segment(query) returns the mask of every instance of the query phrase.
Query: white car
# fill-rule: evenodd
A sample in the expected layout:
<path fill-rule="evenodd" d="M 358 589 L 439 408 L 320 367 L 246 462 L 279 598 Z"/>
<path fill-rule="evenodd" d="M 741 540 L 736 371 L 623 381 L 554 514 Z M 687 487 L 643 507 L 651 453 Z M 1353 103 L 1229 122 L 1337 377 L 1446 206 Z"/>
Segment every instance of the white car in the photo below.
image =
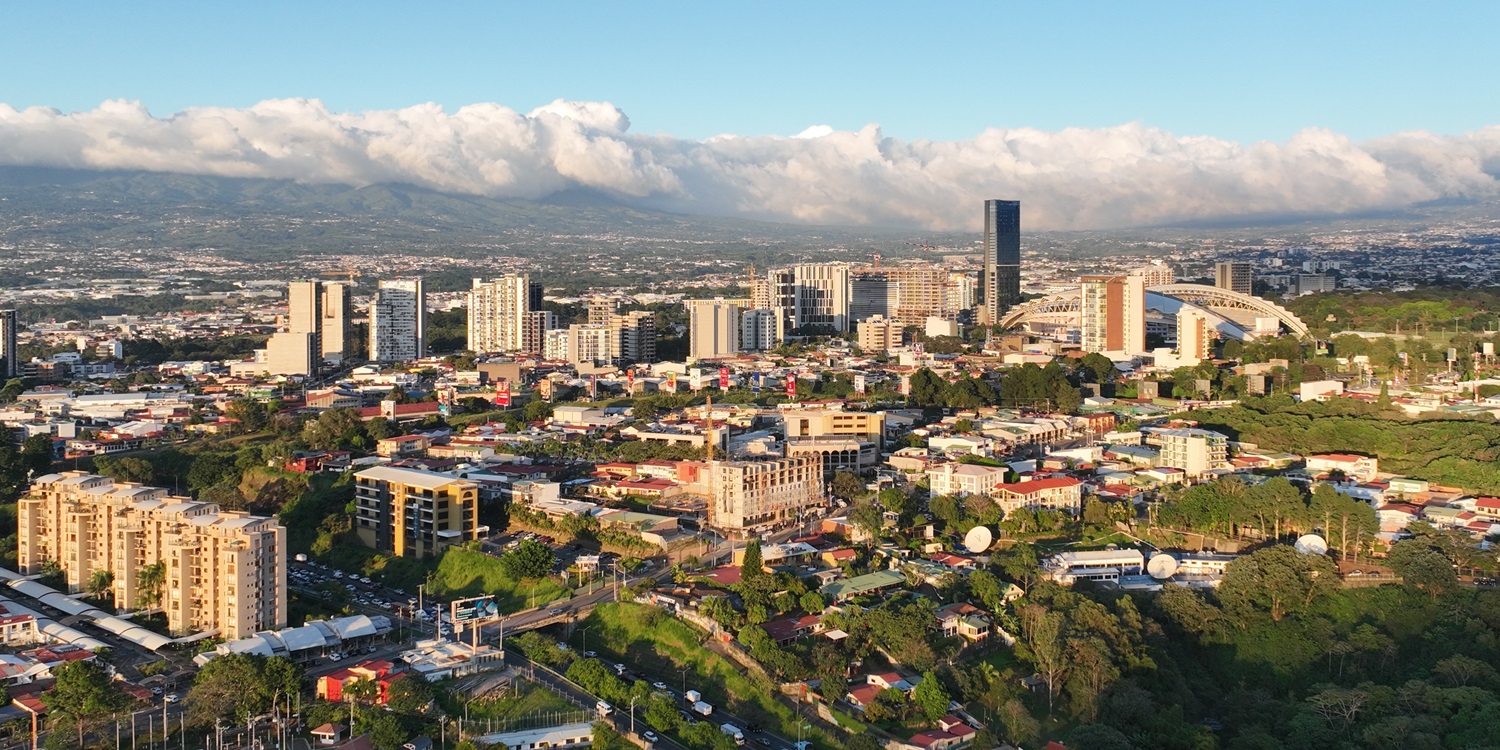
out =
<path fill-rule="evenodd" d="M 180 700 L 180 696 L 176 693 L 170 693 L 165 695 L 163 699 L 165 703 L 172 704 L 177 704 Z"/>

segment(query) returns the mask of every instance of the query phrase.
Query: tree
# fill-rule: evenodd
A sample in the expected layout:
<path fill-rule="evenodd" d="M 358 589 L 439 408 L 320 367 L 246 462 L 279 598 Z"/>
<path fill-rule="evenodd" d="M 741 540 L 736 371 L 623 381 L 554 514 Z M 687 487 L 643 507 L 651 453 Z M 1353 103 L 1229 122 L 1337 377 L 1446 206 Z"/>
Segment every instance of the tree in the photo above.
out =
<path fill-rule="evenodd" d="M 156 563 L 140 568 L 137 575 L 137 585 L 141 606 L 148 609 L 161 604 L 163 591 L 166 583 L 166 568 L 164 560 Z"/>
<path fill-rule="evenodd" d="M 865 486 L 858 476 L 850 472 L 844 471 L 838 471 L 834 476 L 829 486 L 830 493 L 836 497 L 852 500 L 865 493 Z"/>
<path fill-rule="evenodd" d="M 436 695 L 431 683 L 424 679 L 405 673 L 390 681 L 387 687 L 387 704 L 393 711 L 409 714 L 425 712 L 435 699 Z"/>
<path fill-rule="evenodd" d="M 114 581 L 114 573 L 106 569 L 99 569 L 92 572 L 85 585 L 85 591 L 96 600 L 102 600 L 103 595 L 111 591 Z"/>
<path fill-rule="evenodd" d="M 85 747 L 84 738 L 89 724 L 128 707 L 130 699 L 111 678 L 107 671 L 95 660 L 66 663 L 52 670 L 56 680 L 53 688 L 42 695 L 42 702 L 52 714 L 65 716 L 73 723 L 77 736 L 77 748 Z"/>
<path fill-rule="evenodd" d="M 878 539 L 884 524 L 884 517 L 880 509 L 871 502 L 860 502 L 850 509 L 848 516 L 850 523 L 869 534 L 873 538 Z"/>
<path fill-rule="evenodd" d="M 95 459 L 95 467 L 98 472 L 113 479 L 118 482 L 127 482 L 144 484 L 152 482 L 155 477 L 155 468 L 151 462 L 137 457 L 125 456 L 121 457 L 100 457 Z"/>
<path fill-rule="evenodd" d="M 928 671 L 923 674 L 922 680 L 912 692 L 912 699 L 929 721 L 935 722 L 945 716 L 948 712 L 951 699 L 946 690 L 938 679 L 933 671 Z"/>
<path fill-rule="evenodd" d="M 1287 545 L 1273 545 L 1237 559 L 1227 566 L 1220 590 L 1221 599 L 1229 604 L 1267 609 L 1273 622 L 1280 622 L 1287 612 L 1303 610 L 1319 596 L 1328 594 L 1339 586 L 1335 566 L 1325 555 L 1304 554 Z"/>
<path fill-rule="evenodd" d="M 1404 582 L 1427 593 L 1434 599 L 1457 586 L 1457 574 L 1451 561 L 1443 553 L 1431 546 L 1423 539 L 1417 538 L 1402 541 L 1393 545 L 1387 558 L 1387 562 L 1395 572 L 1403 578 Z"/>
<path fill-rule="evenodd" d="M 999 712 L 1001 721 L 1004 725 L 1008 739 L 1017 744 L 1028 744 L 1040 734 L 1041 728 L 1040 724 L 1021 700 L 1012 698 L 1002 705 Z"/>
<path fill-rule="evenodd" d="M 269 425 L 270 415 L 262 404 L 250 398 L 239 398 L 229 403 L 225 408 L 225 416 L 237 422 L 242 432 L 259 432 L 265 429 Z"/>
<path fill-rule="evenodd" d="M 822 596 L 817 591 L 808 591 L 801 596 L 799 600 L 799 606 L 806 612 L 810 614 L 819 614 L 825 609 L 826 604 Z"/>
<path fill-rule="evenodd" d="M 515 580 L 541 578 L 549 574 L 556 563 L 556 557 L 550 547 L 535 540 L 528 539 L 522 541 L 517 547 L 499 558 L 500 565 L 507 576 Z"/>
<path fill-rule="evenodd" d="M 214 658 L 196 675 L 186 700 L 188 721 L 197 726 L 209 726 L 219 719 L 241 724 L 250 717 L 268 712 L 282 699 L 296 693 L 301 685 L 302 669 L 285 657 L 267 657 L 245 654 L 226 654 Z"/>
<path fill-rule="evenodd" d="M 765 576 L 763 559 L 759 539 L 752 538 L 747 543 L 744 551 L 740 568 L 742 582 L 754 582 Z"/>
<path fill-rule="evenodd" d="M 357 679 L 344 686 L 342 691 L 346 701 L 362 704 L 372 703 L 379 697 L 379 685 L 371 679 Z"/>
<path fill-rule="evenodd" d="M 945 386 L 945 381 L 927 368 L 922 368 L 911 376 L 908 400 L 915 406 L 935 406 L 942 403 Z"/>

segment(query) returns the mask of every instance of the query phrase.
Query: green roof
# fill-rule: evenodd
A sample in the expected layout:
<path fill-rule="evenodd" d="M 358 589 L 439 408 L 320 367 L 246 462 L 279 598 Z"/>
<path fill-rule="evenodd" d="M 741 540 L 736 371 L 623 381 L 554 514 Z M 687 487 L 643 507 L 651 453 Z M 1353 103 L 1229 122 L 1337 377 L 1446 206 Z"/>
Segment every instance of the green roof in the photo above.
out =
<path fill-rule="evenodd" d="M 823 595 L 832 597 L 838 600 L 906 583 L 906 576 L 901 572 L 890 570 L 883 570 L 831 583 L 823 587 L 820 591 Z"/>

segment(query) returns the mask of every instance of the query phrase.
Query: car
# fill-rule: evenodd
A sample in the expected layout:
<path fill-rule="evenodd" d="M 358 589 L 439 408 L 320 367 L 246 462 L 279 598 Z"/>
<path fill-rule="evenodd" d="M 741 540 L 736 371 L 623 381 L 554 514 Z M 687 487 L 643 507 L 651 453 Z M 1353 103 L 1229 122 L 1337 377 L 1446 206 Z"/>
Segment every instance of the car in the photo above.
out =
<path fill-rule="evenodd" d="M 376 653 L 379 647 L 375 644 L 371 644 L 365 649 L 365 653 L 370 654 Z"/>
<path fill-rule="evenodd" d="M 554 608 L 548 611 L 548 615 L 560 615 L 565 611 L 561 608 Z"/>
<path fill-rule="evenodd" d="M 649 742 L 653 743 L 658 741 L 659 737 L 653 732 L 648 730 L 642 733 L 642 738 Z"/>
<path fill-rule="evenodd" d="M 1366 574 L 1361 570 L 1356 569 L 1351 571 L 1346 575 L 1349 577 L 1358 577 L 1363 576 Z"/>
<path fill-rule="evenodd" d="M 340 661 L 343 659 L 343 655 L 337 652 L 328 654 L 328 658 L 332 661 Z"/>
<path fill-rule="evenodd" d="M 658 681 L 653 683 L 652 682 L 652 687 L 657 690 L 667 690 L 667 685 L 663 682 Z"/>
<path fill-rule="evenodd" d="M 587 658 L 593 658 L 597 657 L 597 652 L 592 650 L 583 651 L 583 655 Z"/>
<path fill-rule="evenodd" d="M 754 741 L 759 744 L 767 748 L 772 747 L 772 743 L 767 738 L 763 737 L 756 737 Z"/>
<path fill-rule="evenodd" d="M 162 695 L 164 691 L 160 686 L 150 688 L 152 695 L 158 696 Z"/>
<path fill-rule="evenodd" d="M 623 674 L 626 670 L 626 666 L 620 663 L 615 663 L 611 665 L 615 672 L 619 675 Z"/>
<path fill-rule="evenodd" d="M 180 696 L 176 693 L 170 693 L 165 695 L 163 699 L 165 703 L 171 704 L 175 704 L 180 702 Z"/>

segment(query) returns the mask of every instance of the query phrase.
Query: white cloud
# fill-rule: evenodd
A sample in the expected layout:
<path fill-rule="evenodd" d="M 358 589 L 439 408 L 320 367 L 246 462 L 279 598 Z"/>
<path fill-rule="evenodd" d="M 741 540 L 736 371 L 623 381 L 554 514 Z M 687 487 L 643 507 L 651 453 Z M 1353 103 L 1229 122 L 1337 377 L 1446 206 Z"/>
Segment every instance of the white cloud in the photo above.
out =
<path fill-rule="evenodd" d="M 1209 137 L 1181 136 L 1134 123 L 1102 129 L 990 129 L 963 141 L 905 141 L 884 137 L 877 125 L 848 132 L 817 124 L 792 137 L 726 135 L 700 141 L 629 132 L 630 120 L 610 103 L 557 101 L 524 114 L 496 104 L 475 104 L 450 113 L 431 103 L 387 112 L 335 113 L 315 99 L 267 100 L 249 108 L 195 108 L 156 118 L 137 102 L 109 101 L 90 111 L 69 114 L 45 108 L 18 110 L 0 103 L 0 164 L 103 169 L 130 169 L 361 185 L 388 182 L 412 183 L 444 191 L 536 199 L 575 186 L 602 191 L 627 202 L 688 213 L 714 213 L 792 222 L 897 225 L 975 231 L 983 198 L 1022 199 L 1025 227 L 1035 229 L 1105 228 L 1253 216 L 1328 214 L 1398 208 L 1441 198 L 1500 198 L 1500 125 L 1450 137 L 1411 131 L 1360 143 L 1326 130 L 1308 128 L 1282 143 L 1241 144 Z"/>

